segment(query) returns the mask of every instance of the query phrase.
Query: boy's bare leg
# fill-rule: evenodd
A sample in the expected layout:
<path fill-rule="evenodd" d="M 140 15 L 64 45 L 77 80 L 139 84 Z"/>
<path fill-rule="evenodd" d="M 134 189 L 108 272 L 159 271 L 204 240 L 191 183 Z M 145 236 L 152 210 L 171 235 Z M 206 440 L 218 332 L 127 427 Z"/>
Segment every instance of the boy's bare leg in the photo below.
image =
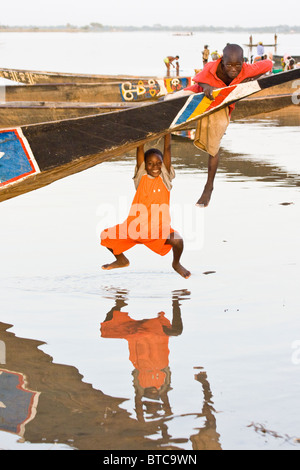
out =
<path fill-rule="evenodd" d="M 118 255 L 114 255 L 116 259 L 116 261 L 112 262 L 113 263 L 103 265 L 102 268 L 102 269 L 106 270 L 110 270 L 120 268 L 128 267 L 130 263 L 129 261 L 123 253 L 122 253 Z M 107 249 L 111 252 L 114 252 L 109 248 Z"/>
<path fill-rule="evenodd" d="M 219 152 L 214 156 L 209 155 L 208 168 L 208 173 L 206 185 L 200 198 L 197 202 L 196 205 L 207 207 L 209 204 L 213 190 L 214 185 L 214 181 L 218 166 L 219 162 Z"/>
<path fill-rule="evenodd" d="M 166 244 L 168 244 L 172 246 L 173 252 L 173 261 L 172 265 L 173 269 L 186 279 L 188 279 L 191 275 L 190 271 L 189 271 L 180 264 L 180 260 L 183 250 L 183 240 L 179 235 L 178 233 L 171 233 L 169 238 L 166 242 Z"/>

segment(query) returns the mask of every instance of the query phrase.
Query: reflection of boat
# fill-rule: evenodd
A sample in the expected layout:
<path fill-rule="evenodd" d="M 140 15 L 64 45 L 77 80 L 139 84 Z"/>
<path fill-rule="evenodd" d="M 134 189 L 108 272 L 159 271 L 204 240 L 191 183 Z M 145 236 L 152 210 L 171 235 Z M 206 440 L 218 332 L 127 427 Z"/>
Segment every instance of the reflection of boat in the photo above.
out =
<path fill-rule="evenodd" d="M 115 450 L 130 445 L 126 433 L 139 433 L 142 444 L 147 447 L 147 435 L 157 433 L 157 426 L 154 422 L 147 426 L 147 431 L 137 427 L 136 421 L 121 406 L 125 399 L 108 395 L 99 390 L 82 380 L 82 376 L 75 367 L 54 363 L 52 358 L 40 349 L 43 342 L 19 337 L 8 331 L 12 326 L 0 322 L 0 332 L 6 346 L 6 365 L 0 371 L 3 385 L 0 390 L 3 404 L 0 408 L 0 430 L 16 434 L 24 439 L 27 443 L 56 444 L 84 450 L 90 450 L 109 449 L 113 442 Z"/>
<path fill-rule="evenodd" d="M 0 200 L 5 200 L 46 185 L 56 180 L 86 169 L 134 148 L 138 145 L 152 140 L 163 135 L 168 132 L 184 129 L 204 116 L 212 113 L 246 97 L 265 89 L 300 77 L 300 68 L 291 71 L 269 76 L 258 80 L 228 87 L 214 91 L 215 100 L 211 101 L 201 93 L 188 96 L 176 97 L 172 99 L 151 103 L 145 103 L 135 108 L 118 111 L 80 118 L 23 126 L 18 128 L 2 129 L 0 133 L 0 153 L 4 155 L 1 159 L 0 168 Z"/>
<path fill-rule="evenodd" d="M 181 90 L 189 85 L 191 81 L 190 77 L 173 78 L 140 80 L 129 80 L 122 82 L 84 83 L 68 83 L 24 85 L 15 85 L 3 87 L 1 95 L 3 101 L 54 101 L 63 102 L 67 101 L 82 102 L 115 102 L 124 101 L 128 102 L 154 100 L 168 93 Z"/>

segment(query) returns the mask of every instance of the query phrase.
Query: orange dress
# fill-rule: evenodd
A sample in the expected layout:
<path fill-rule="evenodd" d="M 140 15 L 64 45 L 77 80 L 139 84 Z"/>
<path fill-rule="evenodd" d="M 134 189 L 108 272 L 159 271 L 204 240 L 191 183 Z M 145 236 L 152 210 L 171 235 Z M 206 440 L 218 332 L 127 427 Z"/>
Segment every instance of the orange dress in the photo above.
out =
<path fill-rule="evenodd" d="M 169 364 L 169 338 L 163 330 L 163 326 L 171 327 L 170 321 L 166 318 L 164 312 L 160 312 L 157 318 L 142 320 L 132 320 L 127 312 L 114 311 L 112 320 L 101 323 L 101 336 L 104 338 L 116 338 L 128 340 L 129 358 L 134 367 L 139 371 L 139 383 L 143 388 L 154 387 L 158 390 L 164 383 L 166 378 L 166 374 L 164 370 Z"/>
<path fill-rule="evenodd" d="M 135 196 L 132 203 L 128 217 L 124 222 L 113 227 L 105 229 L 101 234 L 101 245 L 111 249 L 115 255 L 123 253 L 137 244 L 143 244 L 156 253 L 162 256 L 166 255 L 171 249 L 171 245 L 166 244 L 166 241 L 174 230 L 171 228 L 170 205 L 170 191 L 167 187 L 162 176 L 152 177 L 147 174 L 142 169 L 143 174 L 140 177 Z"/>

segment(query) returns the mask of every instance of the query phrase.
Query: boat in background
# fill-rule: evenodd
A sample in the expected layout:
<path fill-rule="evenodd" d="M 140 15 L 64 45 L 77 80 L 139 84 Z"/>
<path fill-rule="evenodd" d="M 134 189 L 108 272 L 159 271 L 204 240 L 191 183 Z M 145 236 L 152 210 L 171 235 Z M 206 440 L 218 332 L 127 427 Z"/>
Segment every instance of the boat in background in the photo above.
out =
<path fill-rule="evenodd" d="M 125 75 L 107 75 L 89 74 L 67 73 L 43 71 L 26 70 L 22 69 L 0 68 L 0 77 L 12 81 L 19 83 L 28 84 L 55 83 L 94 83 L 117 82 L 115 81 L 121 82 L 133 80 L 138 80 L 141 78 L 146 80 L 154 77 L 144 77 Z"/>
<path fill-rule="evenodd" d="M 12 85 L 0 87 L 0 101 L 8 102 L 11 101 L 22 101 L 27 102 L 31 101 L 60 102 L 83 102 L 87 103 L 102 102 L 131 102 L 155 100 L 167 94 L 182 90 L 191 84 L 191 77 L 177 77 L 179 78 L 151 79 L 129 80 L 125 82 L 83 83 L 63 83 L 19 85 Z"/>

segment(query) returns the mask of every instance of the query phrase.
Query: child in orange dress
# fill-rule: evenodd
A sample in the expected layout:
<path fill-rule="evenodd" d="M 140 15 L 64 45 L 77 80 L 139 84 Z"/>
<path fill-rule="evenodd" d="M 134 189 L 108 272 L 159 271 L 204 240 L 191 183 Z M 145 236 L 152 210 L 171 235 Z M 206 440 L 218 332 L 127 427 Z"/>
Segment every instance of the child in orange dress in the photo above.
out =
<path fill-rule="evenodd" d="M 101 245 L 107 247 L 114 255 L 116 259 L 113 263 L 103 265 L 101 269 L 108 270 L 129 266 L 129 261 L 123 253 L 137 244 L 143 244 L 156 253 L 164 257 L 172 248 L 173 252 L 173 269 L 186 279 L 192 274 L 179 263 L 183 250 L 183 240 L 180 235 L 171 228 L 171 222 L 169 206 L 170 200 L 171 181 L 175 176 L 174 170 L 171 164 L 171 135 L 167 134 L 164 140 L 164 155 L 157 149 L 150 149 L 144 153 L 144 145 L 137 147 L 137 166 L 134 181 L 137 190 L 127 219 L 123 223 L 107 229 L 101 233 Z"/>

